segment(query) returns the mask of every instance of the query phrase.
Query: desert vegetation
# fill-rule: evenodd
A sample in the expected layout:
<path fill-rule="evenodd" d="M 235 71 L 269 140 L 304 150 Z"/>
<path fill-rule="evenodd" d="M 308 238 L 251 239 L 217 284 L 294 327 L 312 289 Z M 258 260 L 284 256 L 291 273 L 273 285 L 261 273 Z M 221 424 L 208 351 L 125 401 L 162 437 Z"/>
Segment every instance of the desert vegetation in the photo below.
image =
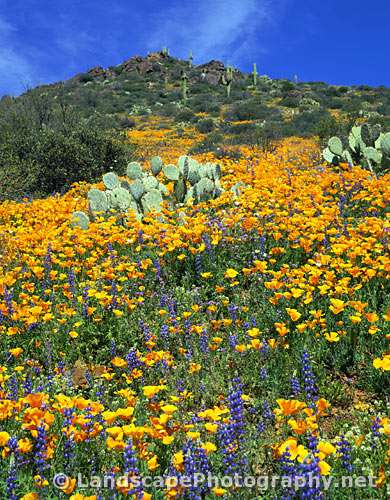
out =
<path fill-rule="evenodd" d="M 389 374 L 389 175 L 388 170 L 389 90 L 274 81 L 255 72 L 247 75 L 214 62 L 202 67 L 172 58 L 164 51 L 108 69 L 96 68 L 67 82 L 29 91 L 17 99 L 3 98 L 0 104 L 0 330 L 2 343 L 0 370 L 0 498 L 14 499 L 68 498 L 72 500 L 118 498 L 156 499 L 269 498 L 385 498 L 389 459 L 390 427 L 388 412 Z M 256 478 L 255 484 L 222 481 L 232 476 Z M 90 477 L 106 478 L 110 486 L 88 482 Z M 264 480 L 283 476 L 272 487 Z M 215 483 L 193 480 L 211 475 Z M 347 487 L 339 486 L 348 475 Z"/>

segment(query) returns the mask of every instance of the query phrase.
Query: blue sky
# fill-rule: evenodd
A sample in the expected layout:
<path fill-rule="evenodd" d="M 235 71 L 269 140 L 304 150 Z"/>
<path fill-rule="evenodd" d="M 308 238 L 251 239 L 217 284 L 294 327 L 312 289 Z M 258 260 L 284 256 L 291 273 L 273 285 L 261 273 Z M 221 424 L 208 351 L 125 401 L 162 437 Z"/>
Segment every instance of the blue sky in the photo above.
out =
<path fill-rule="evenodd" d="M 168 46 L 173 56 L 187 57 L 189 50 L 193 51 L 195 64 L 217 59 L 233 64 L 243 70 L 250 70 L 253 62 L 257 62 L 259 71 L 272 77 L 292 78 L 296 74 L 302 81 L 324 81 L 336 84 L 361 84 L 390 86 L 390 0 L 378 0 L 369 5 L 361 0 L 146 0 L 139 1 L 118 0 L 0 0 L 0 94 L 18 94 L 29 86 L 66 79 L 95 65 L 107 66 L 117 64 L 135 54 L 143 54 Z"/>

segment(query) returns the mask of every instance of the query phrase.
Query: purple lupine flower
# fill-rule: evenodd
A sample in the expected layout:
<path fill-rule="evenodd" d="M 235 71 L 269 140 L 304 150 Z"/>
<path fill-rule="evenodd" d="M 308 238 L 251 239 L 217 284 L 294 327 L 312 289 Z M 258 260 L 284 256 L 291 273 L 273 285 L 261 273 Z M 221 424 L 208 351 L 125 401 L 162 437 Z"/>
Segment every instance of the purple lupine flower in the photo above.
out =
<path fill-rule="evenodd" d="M 19 386 L 17 378 L 15 373 L 13 373 L 7 382 L 8 398 L 14 401 L 17 401 L 18 399 L 19 390 Z"/>
<path fill-rule="evenodd" d="M 264 400 L 262 410 L 262 416 L 265 422 L 274 420 L 274 415 L 272 411 L 268 401 L 266 400 Z"/>
<path fill-rule="evenodd" d="M 209 340 L 207 331 L 204 329 L 203 328 L 200 336 L 200 340 L 199 343 L 200 351 L 205 354 L 205 353 L 209 352 Z"/>
<path fill-rule="evenodd" d="M 68 282 L 70 291 L 72 295 L 72 300 L 74 300 L 76 295 L 76 294 L 75 273 L 73 268 L 71 268 L 68 273 Z"/>
<path fill-rule="evenodd" d="M 300 383 L 297 377 L 293 376 L 290 380 L 291 392 L 292 396 L 296 397 L 296 396 L 300 394 L 301 390 Z"/>
<path fill-rule="evenodd" d="M 260 247 L 260 255 L 263 257 L 267 256 L 266 255 L 266 233 L 262 234 L 259 241 Z"/>
<path fill-rule="evenodd" d="M 46 459 L 47 447 L 47 435 L 45 427 L 41 425 L 37 427 L 38 434 L 37 432 L 37 437 L 35 443 L 34 463 L 37 471 L 42 478 L 44 478 L 44 471 L 47 467 Z"/>
<path fill-rule="evenodd" d="M 17 449 L 18 445 L 17 440 L 14 436 L 9 439 L 7 444 L 11 452 L 10 462 L 9 464 L 8 473 L 6 481 L 6 485 L 7 499 L 12 500 L 17 500 L 18 498 L 16 493 L 17 485 L 17 469 L 18 453 Z"/>
<path fill-rule="evenodd" d="M 353 467 L 351 459 L 351 454 L 352 448 L 350 444 L 343 434 L 342 434 L 339 439 L 337 443 L 337 451 L 339 455 L 343 468 L 347 470 L 350 473 L 352 473 Z"/>
<path fill-rule="evenodd" d="M 145 342 L 151 341 L 152 335 L 148 325 L 142 320 L 140 320 L 139 323 L 139 327 L 144 336 Z"/>
<path fill-rule="evenodd" d="M 110 346 L 110 352 L 111 358 L 113 358 L 117 356 L 117 347 L 114 339 L 111 339 Z"/>
<path fill-rule="evenodd" d="M 229 344 L 229 345 L 232 349 L 236 349 L 235 348 L 238 342 L 237 335 L 230 333 L 228 338 Z"/>
<path fill-rule="evenodd" d="M 202 273 L 202 258 L 201 254 L 196 254 L 195 257 L 195 274 L 197 278 L 199 278 L 201 273 Z"/>
<path fill-rule="evenodd" d="M 380 423 L 381 421 L 379 417 L 377 415 L 373 420 L 371 425 L 372 437 L 377 438 L 381 437 L 380 436 L 379 430 L 381 426 Z"/>
<path fill-rule="evenodd" d="M 221 450 L 222 458 L 224 466 L 224 475 L 229 475 L 236 471 L 240 469 L 240 464 L 236 448 L 236 443 L 231 432 L 230 424 L 225 423 L 221 423 L 218 429 L 217 436 L 219 443 L 219 449 Z"/>
<path fill-rule="evenodd" d="M 32 379 L 30 374 L 27 374 L 25 379 L 23 382 L 22 387 L 23 385 L 23 390 L 24 396 L 26 396 L 31 393 L 32 393 L 33 389 L 33 384 Z"/>
<path fill-rule="evenodd" d="M 264 433 L 266 429 L 266 425 L 264 421 L 263 420 L 259 422 L 257 426 L 257 430 L 258 434 L 260 434 Z"/>
<path fill-rule="evenodd" d="M 4 295 L 5 305 L 6 305 L 9 318 L 12 319 L 12 315 L 14 314 L 13 299 L 14 294 L 13 289 L 8 290 L 7 288 L 4 288 Z"/>
<path fill-rule="evenodd" d="M 107 245 L 109 256 L 110 260 L 114 260 L 116 257 L 115 253 L 113 249 L 113 247 L 110 241 Z"/>
<path fill-rule="evenodd" d="M 260 370 L 259 376 L 260 374 L 260 379 L 263 381 L 267 379 L 268 375 L 267 369 L 264 367 L 263 366 Z"/>
<path fill-rule="evenodd" d="M 226 424 L 221 425 L 218 433 L 222 448 L 222 453 L 225 466 L 225 472 L 227 475 L 235 471 L 241 470 L 245 464 L 241 457 L 240 448 L 244 440 L 245 431 L 244 414 L 244 406 L 242 396 L 243 394 L 241 381 L 238 377 L 232 380 L 232 387 L 233 387 L 228 396 L 228 405 L 230 412 L 230 422 Z"/>
<path fill-rule="evenodd" d="M 156 270 L 156 277 L 158 281 L 162 281 L 161 268 L 161 266 L 158 260 L 159 259 L 154 259 L 153 262 L 153 264 Z"/>
<path fill-rule="evenodd" d="M 140 473 L 138 467 L 137 460 L 131 437 L 128 441 L 124 451 L 124 470 L 129 479 L 129 488 L 128 495 L 136 495 L 136 499 L 142 499 L 144 495 L 143 496 L 142 486 L 139 484 L 131 488 L 132 480 L 135 482 L 140 482 Z"/>
<path fill-rule="evenodd" d="M 93 386 L 93 378 L 91 372 L 87 369 L 86 368 L 85 374 L 85 378 L 90 388 L 91 387 Z"/>
<path fill-rule="evenodd" d="M 138 357 L 136 349 L 134 347 L 130 349 L 130 350 L 126 356 L 126 359 L 129 371 L 131 371 L 138 368 L 143 368 L 144 364 Z"/>
<path fill-rule="evenodd" d="M 160 305 L 161 307 L 165 307 L 167 305 L 168 301 L 168 299 L 166 293 L 162 293 L 161 297 L 160 298 Z"/>
<path fill-rule="evenodd" d="M 229 304 L 228 309 L 229 314 L 234 323 L 235 322 L 236 322 L 238 318 L 237 316 L 238 306 L 237 306 L 233 304 Z"/>
<path fill-rule="evenodd" d="M 88 313 L 89 303 L 89 299 L 88 295 L 89 287 L 87 286 L 85 287 L 84 288 L 82 294 L 82 315 L 85 319 L 89 317 L 89 311 Z"/>
<path fill-rule="evenodd" d="M 96 388 L 96 396 L 101 404 L 103 404 L 103 406 L 106 406 L 106 401 L 105 397 L 106 389 L 104 383 L 100 383 Z"/>
<path fill-rule="evenodd" d="M 117 308 L 118 306 L 118 289 L 115 280 L 112 280 L 111 283 L 111 300 L 109 305 L 108 308 L 112 310 Z"/>
<path fill-rule="evenodd" d="M 294 479 L 297 475 L 297 467 L 295 463 L 291 458 L 291 455 L 288 450 L 282 454 L 279 460 L 281 467 L 281 475 L 290 479 L 290 484 L 294 484 Z M 292 499 L 296 497 L 296 493 L 294 488 L 290 487 L 292 488 L 283 489 L 283 493 L 282 500 Z"/>
<path fill-rule="evenodd" d="M 85 416 L 86 422 L 83 427 L 87 435 L 87 437 L 85 441 L 88 442 L 90 441 L 90 434 L 92 433 L 94 426 L 94 421 L 95 417 L 94 416 L 91 412 L 91 407 L 87 406 L 85 409 L 86 413 Z"/>
<path fill-rule="evenodd" d="M 67 432 L 72 425 L 73 416 L 74 408 L 65 408 L 64 413 L 65 418 L 64 423 L 64 428 L 63 432 L 65 436 L 64 449 L 64 471 L 69 472 L 69 468 L 71 461 L 73 457 L 74 448 L 75 444 L 73 438 L 73 431 L 69 436 Z"/>
<path fill-rule="evenodd" d="M 315 500 L 323 498 L 323 493 L 321 490 L 321 474 L 319 464 L 318 449 L 317 451 L 318 442 L 317 438 L 312 435 L 308 437 L 308 448 L 310 451 L 310 455 L 304 459 L 303 463 L 299 465 L 297 472 L 298 476 L 303 479 L 302 483 L 303 485 L 299 494 L 299 498 L 306 499 Z"/>
<path fill-rule="evenodd" d="M 305 350 L 302 355 L 301 367 L 303 380 L 304 390 L 305 391 L 307 400 L 312 403 L 318 399 L 318 390 L 315 381 L 315 377 L 310 360 L 308 353 Z"/>
<path fill-rule="evenodd" d="M 169 340 L 169 327 L 167 324 L 163 324 L 160 330 L 160 336 L 163 342 L 164 347 L 167 348 Z"/>
<path fill-rule="evenodd" d="M 198 474 L 202 474 L 207 477 L 207 476 L 211 471 L 210 464 L 206 452 L 202 447 L 195 444 L 193 440 L 188 440 L 185 444 L 183 448 L 184 468 L 185 476 L 192 479 L 191 484 L 187 493 L 188 498 L 194 500 L 200 500 L 205 497 L 209 490 L 207 483 L 205 483 L 198 485 L 194 481 Z"/>

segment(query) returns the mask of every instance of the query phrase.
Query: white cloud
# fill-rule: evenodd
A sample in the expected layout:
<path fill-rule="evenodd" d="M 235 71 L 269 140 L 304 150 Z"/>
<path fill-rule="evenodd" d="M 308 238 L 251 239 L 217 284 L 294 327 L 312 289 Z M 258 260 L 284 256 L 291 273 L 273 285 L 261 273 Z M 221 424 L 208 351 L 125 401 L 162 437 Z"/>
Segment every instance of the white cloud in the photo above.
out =
<path fill-rule="evenodd" d="M 266 49 L 254 44 L 254 35 L 265 25 L 272 21 L 272 11 L 269 0 L 199 0 L 194 2 L 183 2 L 175 7 L 168 9 L 152 19 L 153 30 L 148 30 L 147 35 L 149 39 L 148 46 L 149 50 L 157 50 L 162 46 L 175 47 L 175 54 L 185 58 L 191 49 L 197 62 L 203 62 L 212 58 L 220 58 L 232 63 L 240 61 L 243 55 L 248 57 Z"/>
<path fill-rule="evenodd" d="M 32 67 L 28 60 L 21 54 L 17 52 L 12 39 L 13 35 L 16 30 L 13 26 L 4 19 L 0 17 L 0 73 L 1 77 L 0 84 L 0 95 L 8 93 L 17 94 L 25 90 L 34 80 L 34 72 Z"/>

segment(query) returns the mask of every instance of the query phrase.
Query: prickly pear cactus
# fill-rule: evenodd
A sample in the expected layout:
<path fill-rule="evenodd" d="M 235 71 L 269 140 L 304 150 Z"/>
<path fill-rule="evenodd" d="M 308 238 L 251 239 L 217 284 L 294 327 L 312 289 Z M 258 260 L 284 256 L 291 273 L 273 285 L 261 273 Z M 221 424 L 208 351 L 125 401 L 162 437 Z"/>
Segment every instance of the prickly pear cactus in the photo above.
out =
<path fill-rule="evenodd" d="M 125 189 L 121 187 L 119 187 L 112 190 L 110 199 L 111 203 L 111 207 L 118 210 L 123 212 L 127 210 L 131 207 L 134 202 L 133 198 L 130 193 L 130 192 Z"/>
<path fill-rule="evenodd" d="M 87 230 L 89 226 L 90 221 L 88 215 L 81 211 L 77 211 L 72 214 L 71 226 L 74 227 L 78 227 L 84 230 Z"/>
<path fill-rule="evenodd" d="M 103 182 L 106 188 L 109 189 L 113 189 L 119 187 L 120 187 L 120 180 L 118 176 L 114 173 L 110 172 L 103 175 Z"/>
<path fill-rule="evenodd" d="M 89 208 L 91 212 L 97 213 L 102 212 L 106 212 L 109 208 L 109 204 L 107 196 L 105 192 L 98 189 L 93 188 L 89 190 L 87 197 L 89 202 Z"/>
<path fill-rule="evenodd" d="M 382 134 L 380 125 L 374 125 L 364 124 L 360 126 L 353 126 L 348 137 L 348 145 L 347 149 L 343 150 L 343 143 L 339 137 L 331 137 L 328 142 L 328 147 L 323 150 L 323 157 L 328 164 L 337 165 L 340 163 L 348 163 L 351 167 L 354 165 L 361 165 L 368 168 L 374 176 L 378 173 L 388 170 L 390 162 L 390 133 Z"/>
<path fill-rule="evenodd" d="M 161 171 L 163 167 L 163 163 L 162 159 L 158 156 L 156 156 L 151 159 L 151 169 L 154 176 L 157 176 Z"/>
<path fill-rule="evenodd" d="M 142 196 L 145 192 L 145 188 L 143 183 L 140 179 L 136 179 L 130 186 L 129 190 L 135 201 L 139 202 Z"/>
<path fill-rule="evenodd" d="M 132 162 L 127 165 L 126 173 L 129 178 L 133 180 L 140 179 L 143 175 L 143 171 L 141 165 L 137 162 Z"/>
<path fill-rule="evenodd" d="M 341 140 L 337 137 L 333 137 L 329 139 L 328 143 L 328 147 L 331 152 L 332 153 L 337 156 L 342 156 L 343 152 L 343 145 Z"/>
<path fill-rule="evenodd" d="M 381 144 L 380 145 L 381 149 L 386 157 L 389 159 L 390 159 L 390 132 L 389 132 L 385 134 L 384 134 L 381 140 Z"/>
<path fill-rule="evenodd" d="M 143 196 L 141 201 L 143 209 L 145 213 L 148 213 L 152 211 L 159 212 L 161 212 L 163 199 L 161 194 L 159 190 L 155 189 L 153 189 L 149 191 Z"/>
<path fill-rule="evenodd" d="M 143 216 L 152 212 L 161 212 L 164 200 L 168 201 L 168 206 L 173 209 L 181 204 L 190 202 L 195 203 L 203 202 L 219 196 L 223 191 L 220 180 L 221 176 L 221 166 L 211 163 L 201 164 L 189 156 L 183 156 L 179 158 L 177 165 L 164 165 L 161 159 L 157 156 L 151 159 L 149 171 L 144 171 L 139 163 L 135 162 L 129 163 L 126 170 L 127 178 L 121 179 L 113 172 L 105 173 L 102 179 L 107 190 L 103 191 L 93 188 L 88 192 L 89 209 L 93 221 L 95 214 L 111 215 L 115 212 L 121 216 L 116 219 L 124 224 L 125 218 L 123 214 L 130 211 L 134 211 L 137 219 L 141 221 Z M 84 228 L 88 228 L 89 217 L 81 212 L 76 212 L 72 223 Z M 173 185 L 171 192 L 162 181 L 164 179 Z"/>
<path fill-rule="evenodd" d="M 146 175 L 148 176 L 144 176 L 142 180 L 145 190 L 146 191 L 150 191 L 148 190 L 154 189 L 158 187 L 159 182 L 156 177 L 155 177 L 152 175 Z"/>
<path fill-rule="evenodd" d="M 178 204 L 179 203 L 183 203 L 186 193 L 187 189 L 186 188 L 186 184 L 184 179 L 180 179 L 175 183 L 174 190 L 174 196 Z"/>
<path fill-rule="evenodd" d="M 166 178 L 170 181 L 176 181 L 179 179 L 180 175 L 180 170 L 174 165 L 168 165 L 163 168 L 163 172 Z"/>

